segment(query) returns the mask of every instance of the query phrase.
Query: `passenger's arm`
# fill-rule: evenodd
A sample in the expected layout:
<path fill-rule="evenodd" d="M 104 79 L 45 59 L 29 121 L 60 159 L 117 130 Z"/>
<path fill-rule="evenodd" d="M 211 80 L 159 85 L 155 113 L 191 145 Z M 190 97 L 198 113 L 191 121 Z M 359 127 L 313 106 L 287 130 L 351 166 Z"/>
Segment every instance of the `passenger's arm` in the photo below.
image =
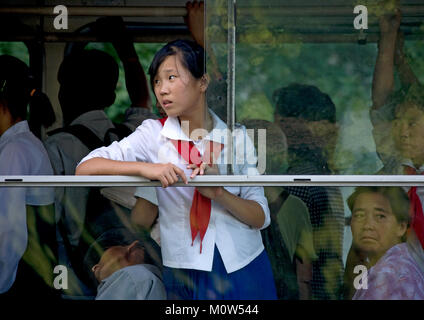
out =
<path fill-rule="evenodd" d="M 263 207 L 256 201 L 236 196 L 222 187 L 216 187 L 212 186 L 210 187 L 197 187 L 196 189 L 204 196 L 217 202 L 230 212 L 235 218 L 248 225 L 258 229 L 262 228 L 266 221 L 266 217 Z M 199 166 L 192 164 L 186 167 L 194 170 L 191 176 L 192 180 L 197 175 L 211 174 L 216 175 L 220 174 L 215 164 L 211 169 L 206 169 L 208 165 L 203 163 Z M 267 203 L 262 188 L 262 195 L 265 200 L 267 207 Z M 268 210 L 268 217 L 269 215 L 269 208 Z"/>
<path fill-rule="evenodd" d="M 418 83 L 418 80 L 407 61 L 407 59 L 403 50 L 404 46 L 404 36 L 402 32 L 398 32 L 396 44 L 395 57 L 395 65 L 397 69 L 401 83 L 405 86 L 413 84 Z"/>
<path fill-rule="evenodd" d="M 260 204 L 254 200 L 246 199 L 237 196 L 233 194 L 221 187 L 201 187 L 204 188 L 219 188 L 223 192 L 218 192 L 213 199 L 225 208 L 235 217 L 239 220 L 248 225 L 254 228 L 259 229 L 263 227 L 266 220 L 266 216 L 264 211 Z M 204 191 L 199 191 L 202 193 Z"/>
<path fill-rule="evenodd" d="M 133 43 L 129 37 L 123 37 L 119 41 L 115 41 L 113 44 L 123 64 L 125 75 L 125 80 L 126 86 L 131 102 L 131 107 L 136 107 L 150 109 L 151 103 L 147 79 L 135 49 Z"/>
<path fill-rule="evenodd" d="M 158 216 L 158 207 L 154 204 L 147 200 L 143 198 L 137 198 L 136 203 L 131 212 L 131 220 L 137 227 L 141 227 L 145 229 L 150 231 L 155 221 Z"/>
<path fill-rule="evenodd" d="M 158 120 L 147 119 L 132 134 L 118 142 L 113 142 L 110 146 L 99 148 L 91 152 L 81 160 L 76 169 L 76 175 L 122 175 L 141 176 L 151 180 L 160 180 L 164 188 L 178 181 L 179 175 L 186 184 L 188 182 L 183 170 L 170 163 L 153 163 L 149 155 L 160 151 L 154 148 L 158 146 L 154 143 L 158 137 L 156 133 L 162 127 Z"/>
<path fill-rule="evenodd" d="M 125 74 L 125 80 L 127 91 L 133 107 L 137 107 L 150 109 L 150 98 L 148 84 L 144 71 L 137 54 L 132 40 L 126 29 L 123 19 L 120 17 L 108 17 L 104 18 L 101 18 L 96 21 L 96 31 L 104 36 L 112 37 L 112 43 L 122 62 Z"/>
<path fill-rule="evenodd" d="M 204 2 L 202 1 L 199 2 L 195 1 L 191 2 L 189 1 L 186 3 L 187 15 L 184 19 L 187 26 L 192 36 L 196 43 L 203 47 L 205 51 L 206 51 L 211 62 L 211 72 L 214 79 L 222 79 L 222 76 L 220 72 L 216 57 L 210 45 L 207 45 L 205 41 L 205 21 Z"/>
<path fill-rule="evenodd" d="M 378 54 L 374 72 L 372 88 L 372 93 L 373 109 L 377 109 L 384 105 L 385 101 L 392 91 L 394 86 L 394 60 L 396 40 L 401 18 L 400 12 L 398 9 L 395 15 L 389 16 L 385 15 L 380 18 L 380 39 L 378 45 Z"/>
<path fill-rule="evenodd" d="M 151 180 L 159 180 L 164 188 L 177 182 L 179 175 L 187 185 L 187 179 L 183 170 L 170 163 L 164 164 L 157 164 L 134 161 L 124 161 L 107 159 L 105 158 L 95 157 L 80 163 L 76 169 L 76 175 L 118 175 L 137 176 L 141 176 Z"/>

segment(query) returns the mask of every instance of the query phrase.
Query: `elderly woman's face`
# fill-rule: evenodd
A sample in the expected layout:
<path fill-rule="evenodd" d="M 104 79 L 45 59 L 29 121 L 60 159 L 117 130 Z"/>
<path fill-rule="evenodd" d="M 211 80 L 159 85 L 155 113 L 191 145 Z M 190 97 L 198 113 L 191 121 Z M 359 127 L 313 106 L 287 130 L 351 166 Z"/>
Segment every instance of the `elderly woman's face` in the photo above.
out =
<path fill-rule="evenodd" d="M 401 242 L 402 237 L 405 233 L 407 228 L 406 223 L 399 223 L 394 215 L 389 201 L 386 197 L 379 193 L 373 193 L 363 193 L 358 196 L 354 204 L 352 215 L 351 226 L 353 238 L 353 243 L 354 247 L 369 256 L 376 257 L 378 260 L 388 249 Z"/>

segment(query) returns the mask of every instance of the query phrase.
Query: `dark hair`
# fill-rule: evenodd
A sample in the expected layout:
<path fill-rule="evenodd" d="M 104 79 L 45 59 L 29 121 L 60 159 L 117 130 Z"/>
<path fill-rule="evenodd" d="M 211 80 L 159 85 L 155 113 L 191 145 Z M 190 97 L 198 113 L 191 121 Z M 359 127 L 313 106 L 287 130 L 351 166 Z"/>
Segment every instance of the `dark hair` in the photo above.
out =
<path fill-rule="evenodd" d="M 39 124 L 49 126 L 55 121 L 55 117 L 53 109 L 49 99 L 41 90 L 36 88 L 35 82 L 27 65 L 19 59 L 9 55 L 0 55 L 0 98 L 4 103 L 5 107 L 9 110 L 13 120 L 22 119 L 28 119 L 35 127 Z M 28 115 L 28 104 L 30 106 Z"/>
<path fill-rule="evenodd" d="M 144 249 L 145 254 L 144 259 L 145 263 L 154 265 L 161 270 L 162 268 L 162 264 L 160 248 L 147 232 L 143 232 L 141 231 L 136 234 L 128 229 L 123 227 L 119 227 L 110 229 L 97 238 L 90 246 L 84 258 L 83 265 L 84 265 L 85 275 L 94 287 L 98 284 L 91 270 L 94 265 L 98 263 L 101 257 L 106 250 L 114 246 L 126 246 L 137 240 Z"/>
<path fill-rule="evenodd" d="M 73 108 L 84 108 L 77 112 L 72 113 L 78 115 L 90 110 L 103 109 L 113 104 L 115 100 L 115 90 L 119 75 L 119 68 L 117 62 L 108 54 L 99 50 L 94 49 L 92 50 L 82 50 L 74 52 L 65 57 L 60 66 L 57 77 L 60 85 L 66 88 L 63 99 L 74 102 Z"/>
<path fill-rule="evenodd" d="M 405 103 L 409 102 L 414 104 L 420 109 L 424 112 L 424 86 L 417 84 L 412 84 L 404 87 L 394 92 L 389 96 L 387 100 L 386 105 L 388 105 L 388 109 L 395 109 L 395 115 L 399 111 L 399 107 Z"/>
<path fill-rule="evenodd" d="M 392 187 L 370 186 L 364 186 L 360 187 L 356 187 L 353 193 L 348 197 L 347 202 L 348 206 L 351 212 L 353 212 L 354 205 L 357 198 L 360 194 L 367 193 L 378 193 L 384 196 L 390 203 L 392 211 L 395 216 L 398 223 L 404 222 L 408 224 L 410 220 L 409 209 L 410 204 L 409 199 L 405 191 L 400 187 Z"/>
<path fill-rule="evenodd" d="M 181 61 L 184 67 L 189 70 L 194 78 L 199 79 L 204 75 L 206 71 L 205 60 L 205 53 L 203 48 L 194 41 L 184 40 L 176 40 L 171 42 L 170 42 L 160 49 L 155 55 L 150 66 L 148 71 L 150 78 L 150 83 L 152 88 L 154 88 L 154 84 L 153 82 L 156 75 L 160 66 L 163 62 L 168 56 L 173 56 L 179 54 L 181 55 Z"/>
<path fill-rule="evenodd" d="M 279 163 L 280 167 L 276 168 L 271 164 L 274 164 L 272 156 L 278 153 L 284 156 L 284 160 L 287 161 L 288 151 L 287 141 L 286 137 L 284 133 L 278 125 L 272 122 L 266 120 L 260 119 L 246 119 L 240 122 L 248 129 L 255 129 L 255 135 L 258 134 L 257 129 L 266 129 L 266 174 L 281 174 L 286 173 L 281 170 L 288 163 Z M 258 157 L 260 156 L 259 151 L 259 138 L 253 139 L 253 141 L 256 151 Z"/>
<path fill-rule="evenodd" d="M 276 107 L 276 112 L 283 117 L 292 117 L 301 118 L 310 121 L 314 121 L 327 120 L 333 123 L 336 123 L 336 109 L 334 104 L 329 96 L 321 91 L 315 86 L 299 84 L 291 84 L 288 86 L 275 90 L 273 94 L 273 101 Z"/>

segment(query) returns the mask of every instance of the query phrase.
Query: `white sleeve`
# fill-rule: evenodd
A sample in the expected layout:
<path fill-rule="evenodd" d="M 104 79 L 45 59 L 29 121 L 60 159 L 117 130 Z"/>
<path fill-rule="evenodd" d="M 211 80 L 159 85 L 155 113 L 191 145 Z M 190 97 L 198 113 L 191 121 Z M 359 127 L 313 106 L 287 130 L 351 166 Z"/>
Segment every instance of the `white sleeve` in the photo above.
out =
<path fill-rule="evenodd" d="M 148 119 L 143 122 L 132 134 L 118 142 L 114 142 L 107 147 L 102 147 L 94 150 L 81 160 L 78 165 L 92 158 L 100 157 L 112 160 L 125 161 L 135 161 L 150 162 L 150 155 L 152 151 L 151 147 L 155 145 L 153 142 L 157 138 L 157 134 L 160 124 L 157 120 Z"/>
<path fill-rule="evenodd" d="M 158 202 L 157 198 L 156 189 L 153 187 L 137 187 L 134 195 L 137 197 L 142 198 L 147 200 L 153 204 L 157 206 L 158 206 Z"/>
<path fill-rule="evenodd" d="M 237 174 L 244 175 L 259 175 L 257 167 L 257 158 L 255 149 L 253 143 L 247 134 L 244 126 L 240 129 L 241 135 L 236 135 L 236 139 L 235 144 L 236 148 L 243 148 L 244 152 L 236 152 L 236 154 L 243 154 L 243 162 L 235 156 L 233 159 L 242 163 L 240 166 L 236 166 L 238 170 Z M 265 196 L 263 186 L 246 186 L 240 188 L 241 192 L 240 197 L 244 199 L 256 201 L 262 208 L 265 216 L 265 220 L 263 226 L 259 229 L 261 230 L 269 226 L 271 220 L 270 217 L 270 213 L 267 200 Z"/>

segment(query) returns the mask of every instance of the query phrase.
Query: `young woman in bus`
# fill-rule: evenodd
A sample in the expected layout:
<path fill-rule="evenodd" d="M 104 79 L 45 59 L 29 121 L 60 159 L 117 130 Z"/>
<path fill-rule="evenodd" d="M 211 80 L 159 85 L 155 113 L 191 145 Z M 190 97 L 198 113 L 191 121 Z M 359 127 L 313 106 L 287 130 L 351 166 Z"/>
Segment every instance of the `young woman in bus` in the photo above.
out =
<path fill-rule="evenodd" d="M 276 299 L 276 293 L 271 267 L 262 242 L 260 230 L 270 225 L 270 216 L 267 201 L 262 187 L 189 187 L 167 188 L 178 181 L 178 176 L 187 184 L 187 174 L 191 179 L 200 174 L 226 174 L 227 144 L 222 144 L 223 134 L 228 128 L 206 105 L 206 93 L 208 82 L 204 67 L 204 49 L 192 41 L 177 40 L 169 43 L 156 53 L 149 70 L 153 89 L 158 101 L 168 116 L 160 120 L 147 120 L 131 135 L 120 141 L 94 151 L 82 160 L 75 173 L 80 175 L 97 174 L 136 175 L 161 182 L 163 188 L 157 188 L 160 220 L 161 245 L 164 267 L 164 281 L 169 299 Z M 242 159 L 238 159 L 234 167 L 234 174 L 257 174 L 253 143 L 247 138 L 244 126 L 234 134 L 235 151 L 246 144 L 247 151 Z"/>

